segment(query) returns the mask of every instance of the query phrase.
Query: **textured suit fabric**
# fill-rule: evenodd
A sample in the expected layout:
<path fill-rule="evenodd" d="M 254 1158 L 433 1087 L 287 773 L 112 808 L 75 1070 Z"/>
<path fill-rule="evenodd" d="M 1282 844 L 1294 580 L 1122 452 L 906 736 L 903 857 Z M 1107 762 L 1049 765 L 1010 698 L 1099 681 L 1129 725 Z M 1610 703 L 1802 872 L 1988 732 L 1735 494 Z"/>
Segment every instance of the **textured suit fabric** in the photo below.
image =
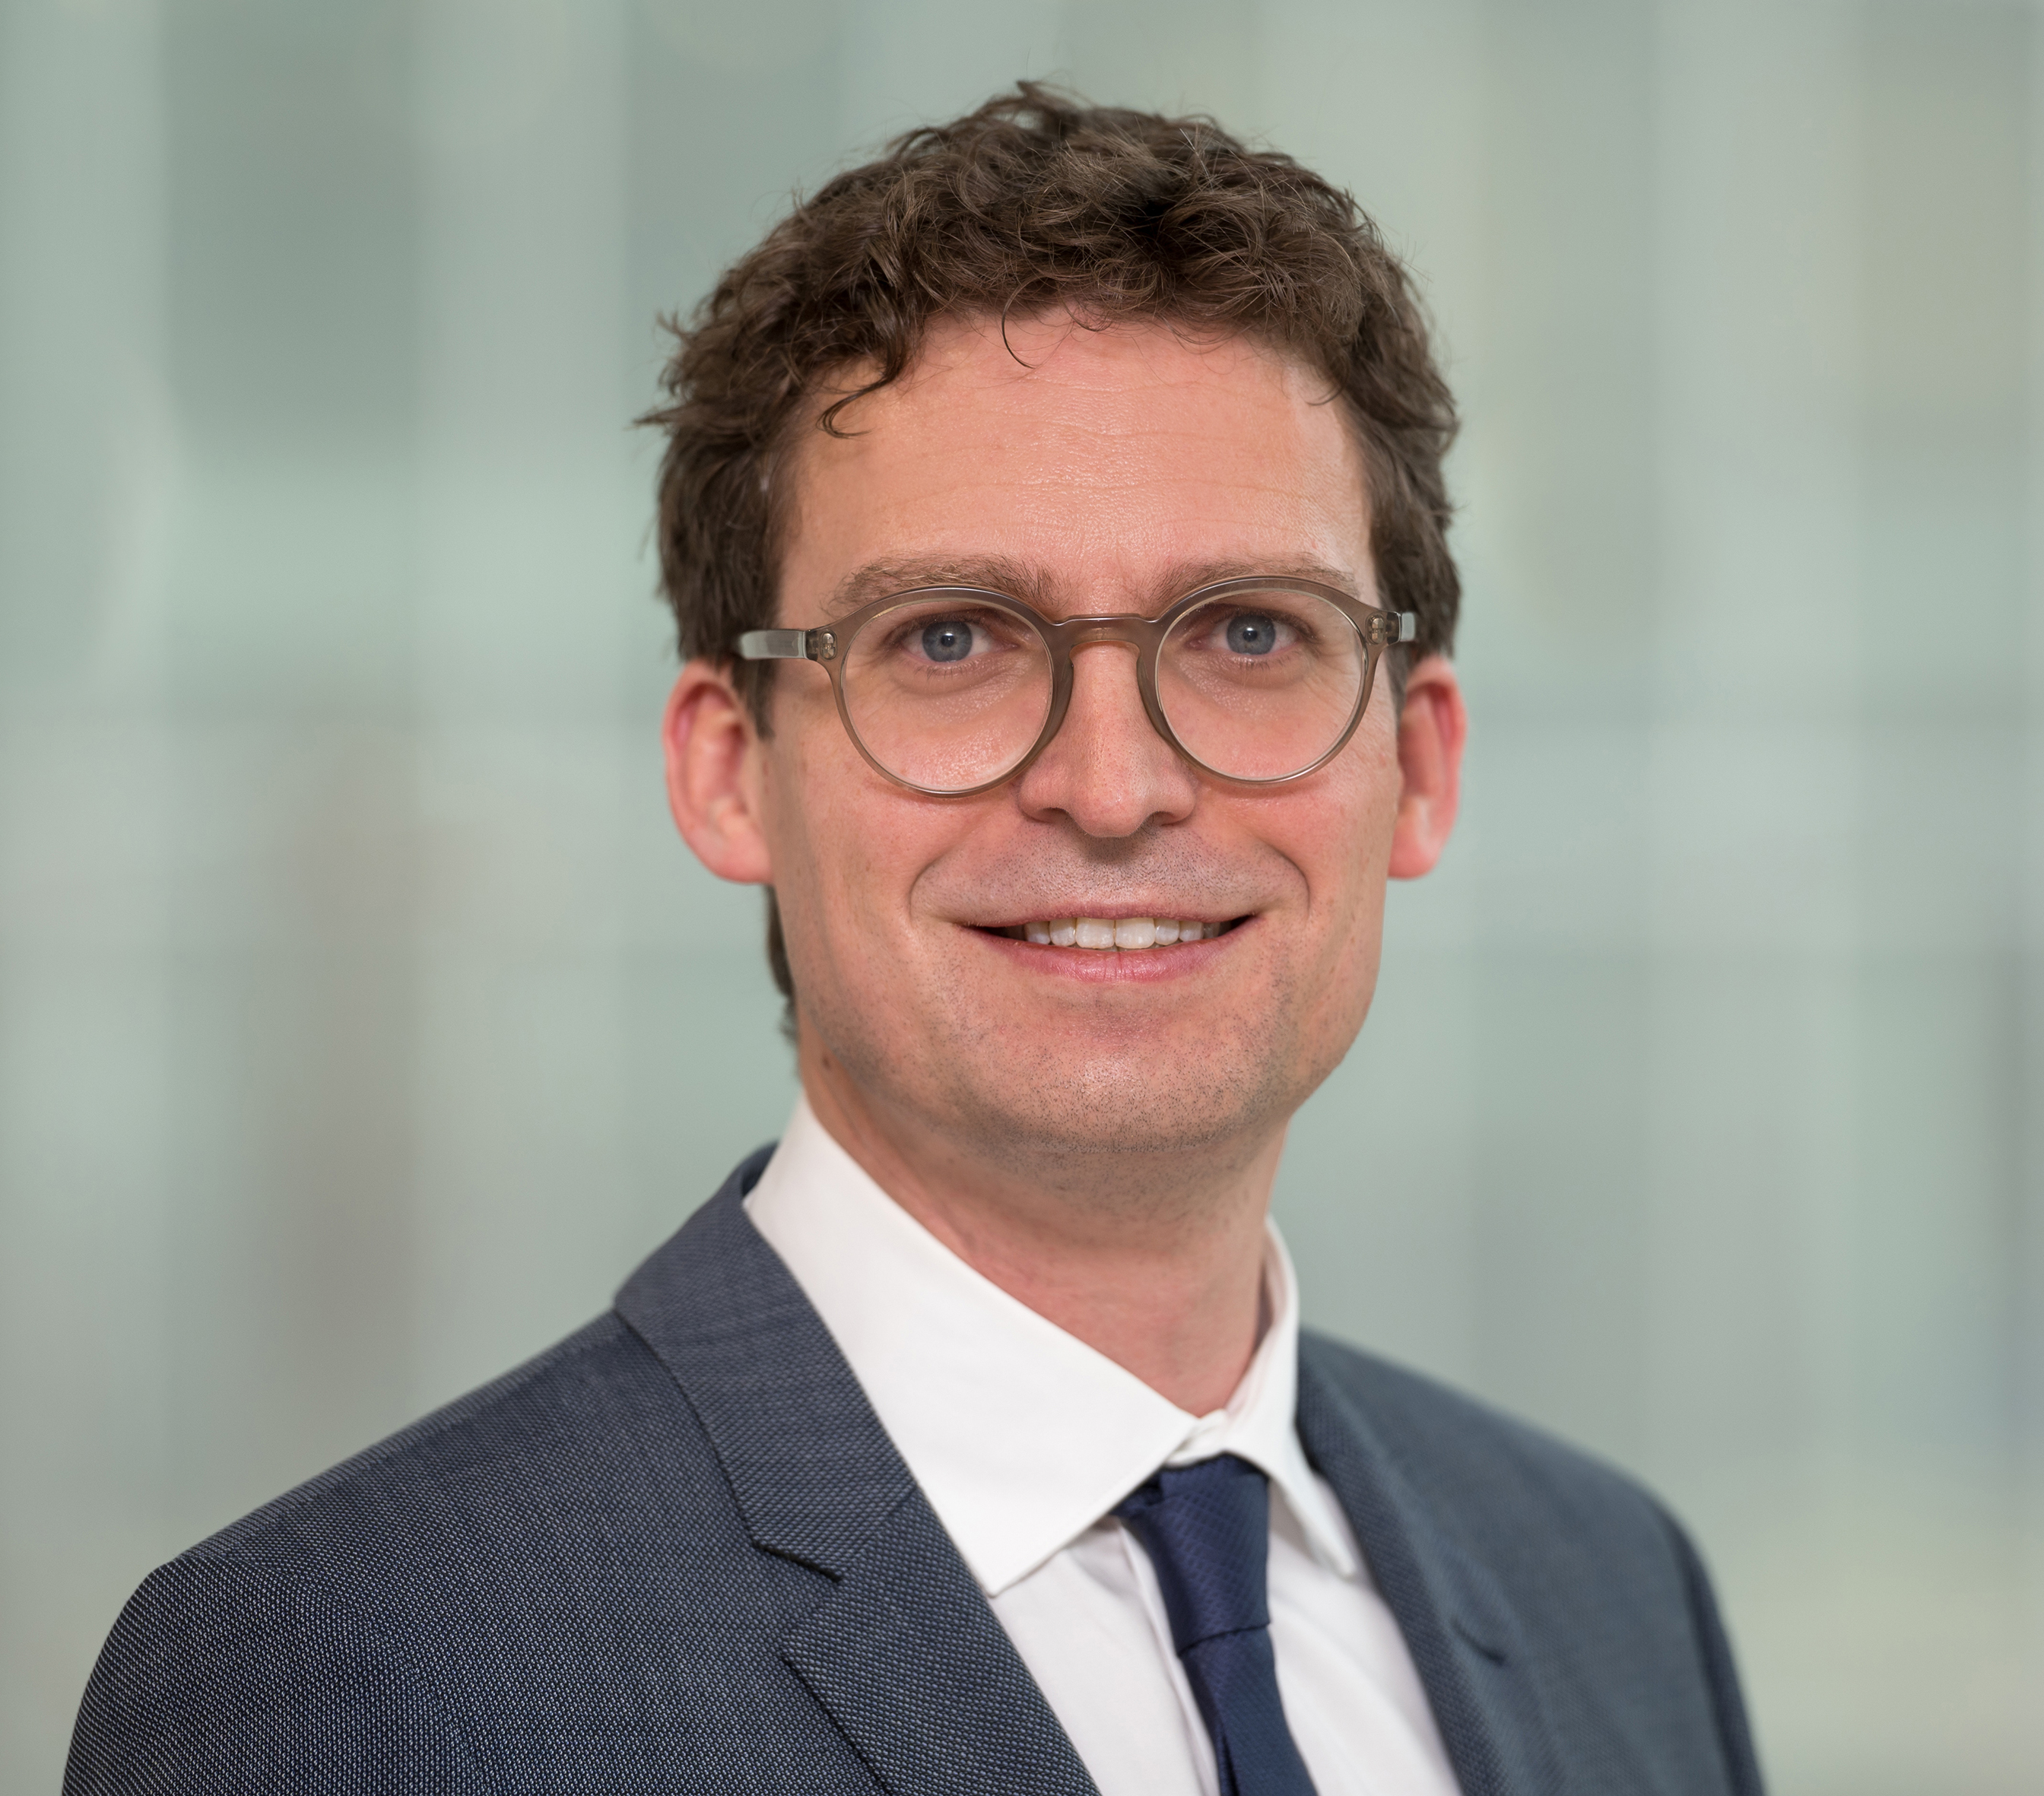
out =
<path fill-rule="evenodd" d="M 259 1510 L 152 1575 L 121 1614 L 85 1694 L 67 1775 L 67 1796 L 109 1793 L 738 1792 L 1091 1792 L 1092 1782 L 801 1291 L 746 1218 L 739 1200 L 766 1157 L 752 1157 L 621 1291 L 617 1309 L 525 1366 Z M 1589 1796 L 1747 1796 L 1759 1788 L 1727 1650 L 1695 1553 L 1649 1496 L 1603 1466 L 1423 1380 L 1312 1337 L 1302 1342 L 1300 1425 L 1308 1455 L 1338 1494 L 1415 1656 L 1462 1788 L 1473 1796 L 1567 1790 Z"/>

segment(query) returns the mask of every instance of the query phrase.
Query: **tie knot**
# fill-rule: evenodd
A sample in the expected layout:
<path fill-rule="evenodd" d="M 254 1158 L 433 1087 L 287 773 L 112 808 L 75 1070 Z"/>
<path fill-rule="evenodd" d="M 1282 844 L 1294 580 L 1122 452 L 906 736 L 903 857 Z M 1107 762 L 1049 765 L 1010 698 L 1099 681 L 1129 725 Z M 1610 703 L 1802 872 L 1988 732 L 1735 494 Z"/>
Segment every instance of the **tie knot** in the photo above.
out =
<path fill-rule="evenodd" d="M 1267 1572 L 1269 1547 L 1268 1479 L 1260 1469 L 1235 1455 L 1224 1455 L 1187 1467 L 1164 1470 L 1118 1505 L 1115 1513 L 1135 1534 L 1155 1566 L 1176 1648 L 1181 1656 L 1204 1641 L 1268 1627 Z"/>

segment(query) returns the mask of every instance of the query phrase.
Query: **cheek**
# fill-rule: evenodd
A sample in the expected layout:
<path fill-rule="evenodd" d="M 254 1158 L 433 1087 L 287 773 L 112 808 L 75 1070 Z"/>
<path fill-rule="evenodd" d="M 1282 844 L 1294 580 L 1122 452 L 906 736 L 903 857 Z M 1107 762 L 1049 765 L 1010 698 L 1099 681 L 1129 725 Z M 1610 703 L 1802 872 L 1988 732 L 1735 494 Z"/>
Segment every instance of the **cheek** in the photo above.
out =
<path fill-rule="evenodd" d="M 1308 885 L 1320 931 L 1318 953 L 1308 971 L 1302 1020 L 1304 1043 L 1316 1084 L 1347 1053 L 1365 1021 L 1373 1001 L 1381 957 L 1384 902 L 1397 805 L 1395 762 L 1389 783 L 1379 777 L 1355 784 L 1335 815 L 1327 817 L 1316 839 L 1324 850 L 1308 873 Z"/>
<path fill-rule="evenodd" d="M 874 774 L 850 743 L 832 711 L 788 720 L 771 740 L 763 801 L 777 892 L 793 952 L 810 965 L 811 978 L 857 984 L 863 969 L 897 963 L 872 952 L 906 926 L 914 881 L 943 847 L 947 819 Z"/>
<path fill-rule="evenodd" d="M 1344 926 L 1380 914 L 1398 810 L 1400 781 L 1393 745 L 1379 731 L 1358 739 L 1328 772 L 1331 777 L 1324 788 L 1299 794 L 1300 814 L 1286 831 L 1293 845 L 1293 858 L 1304 873 L 1312 909 L 1326 918 L 1338 937 Z"/>

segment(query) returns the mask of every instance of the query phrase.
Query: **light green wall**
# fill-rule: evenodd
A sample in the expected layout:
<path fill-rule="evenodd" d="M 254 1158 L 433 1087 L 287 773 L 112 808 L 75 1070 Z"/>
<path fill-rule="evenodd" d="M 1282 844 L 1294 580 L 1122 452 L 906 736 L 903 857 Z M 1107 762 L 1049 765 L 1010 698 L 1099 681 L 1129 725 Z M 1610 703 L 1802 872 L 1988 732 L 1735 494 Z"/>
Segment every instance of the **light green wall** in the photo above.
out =
<path fill-rule="evenodd" d="M 646 547 L 651 449 L 625 427 L 651 394 L 656 311 L 690 304 L 786 201 L 886 132 L 962 108 L 1019 75 L 1066 75 L 1099 98 L 1208 109 L 1349 183 L 1426 275 L 1470 421 L 1456 462 L 1473 728 L 1465 828 L 1439 875 L 1393 894 L 1379 1003 L 1361 1046 L 1297 1123 L 1280 1203 L 1316 1319 L 1555 1426 L 1651 1477 L 1697 1528 L 1719 1572 L 1783 1796 L 1978 1796 L 2044 1787 L 2044 636 L 2038 545 L 2041 33 L 2024 4 L 1588 0 L 0 0 L 0 1788 L 50 1790 L 90 1659 L 125 1594 L 161 1558 L 575 1325 L 783 1114 L 793 1092 L 749 894 L 693 867 L 665 821 L 654 728 L 670 666 Z"/>

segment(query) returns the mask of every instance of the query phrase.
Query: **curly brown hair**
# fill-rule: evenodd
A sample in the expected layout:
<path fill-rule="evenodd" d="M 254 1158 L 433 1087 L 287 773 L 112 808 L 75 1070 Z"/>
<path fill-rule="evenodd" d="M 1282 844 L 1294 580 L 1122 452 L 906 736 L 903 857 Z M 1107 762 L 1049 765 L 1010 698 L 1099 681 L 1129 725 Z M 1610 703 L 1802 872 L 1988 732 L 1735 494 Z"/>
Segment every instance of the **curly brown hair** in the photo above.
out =
<path fill-rule="evenodd" d="M 690 321 L 665 320 L 677 343 L 661 381 L 667 401 L 640 420 L 667 433 L 658 478 L 658 533 L 663 589 L 676 618 L 681 654 L 725 662 L 763 729 L 770 663 L 735 661 L 738 635 L 774 622 L 781 513 L 776 462 L 834 375 L 870 374 L 821 411 L 816 424 L 836 436 L 845 406 L 905 373 L 933 320 L 961 314 L 1028 316 L 1063 308 L 1092 326 L 1158 319 L 1204 338 L 1248 334 L 1278 346 L 1322 374 L 1348 407 L 1362 451 L 1374 560 L 1385 603 L 1417 615 L 1414 657 L 1451 650 L 1460 585 L 1444 537 L 1450 515 L 1441 463 L 1457 428 L 1453 399 L 1431 356 L 1424 315 L 1408 273 L 1351 197 L 1281 153 L 1249 148 L 1210 120 L 1089 106 L 1053 88 L 1026 81 L 952 123 L 912 131 L 801 202 L 724 275 Z M 770 893 L 769 956 L 784 995 L 791 987 Z M 1389 665 L 1396 695 L 1408 663 L 1401 653 Z"/>
<path fill-rule="evenodd" d="M 667 320 L 678 343 L 661 381 L 668 401 L 640 420 L 668 434 L 658 479 L 658 533 L 663 590 L 676 617 L 681 654 L 729 660 L 741 631 L 772 624 L 776 593 L 776 455 L 832 376 L 856 367 L 878 370 L 821 413 L 820 428 L 836 435 L 845 406 L 906 371 L 933 319 L 962 313 L 1028 316 L 1066 306 L 1096 324 L 1157 318 L 1206 336 L 1253 335 L 1281 346 L 1324 375 L 1349 405 L 1364 451 L 1374 559 L 1386 603 L 1417 615 L 1416 656 L 1451 649 L 1460 585 L 1444 537 L 1450 515 L 1441 463 L 1457 428 L 1453 399 L 1431 355 L 1425 317 L 1407 272 L 1350 197 L 1281 153 L 1250 150 L 1209 120 L 1091 106 L 1027 81 L 952 123 L 914 130 L 802 202 L 724 274 L 689 323 Z M 768 663 L 732 663 L 757 711 Z"/>

